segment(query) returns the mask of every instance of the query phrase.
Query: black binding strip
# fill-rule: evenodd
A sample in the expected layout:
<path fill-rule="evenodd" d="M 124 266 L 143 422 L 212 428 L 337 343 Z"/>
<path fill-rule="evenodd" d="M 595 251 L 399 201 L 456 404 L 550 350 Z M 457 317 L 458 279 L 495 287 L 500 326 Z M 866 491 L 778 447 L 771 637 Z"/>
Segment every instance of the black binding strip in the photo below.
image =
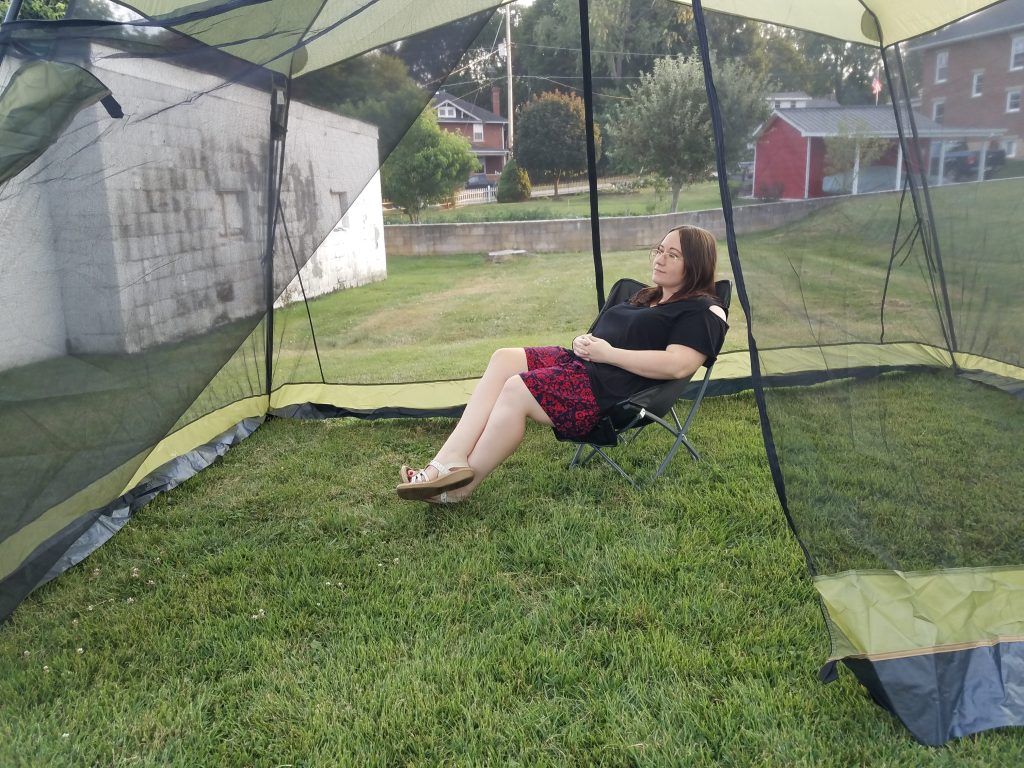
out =
<path fill-rule="evenodd" d="M 730 191 L 728 185 L 721 111 L 711 69 L 710 54 L 703 8 L 700 0 L 693 0 L 692 7 L 697 32 L 712 123 L 716 152 L 716 161 L 729 256 L 739 299 L 747 320 L 747 330 L 752 384 L 758 408 L 762 433 L 772 477 L 786 519 L 802 550 L 810 573 L 815 576 L 817 571 L 809 552 L 803 542 L 789 510 L 784 482 L 767 412 L 756 341 L 753 335 L 751 311 L 737 248 Z"/>
<path fill-rule="evenodd" d="M 587 0 L 579 0 L 584 98 L 590 203 L 590 216 L 592 235 L 592 245 L 597 296 L 597 305 L 599 312 L 605 303 L 603 267 L 601 248 L 600 223 L 598 200 L 596 157 L 596 147 L 593 106 L 592 70 L 589 31 L 589 8 Z"/>

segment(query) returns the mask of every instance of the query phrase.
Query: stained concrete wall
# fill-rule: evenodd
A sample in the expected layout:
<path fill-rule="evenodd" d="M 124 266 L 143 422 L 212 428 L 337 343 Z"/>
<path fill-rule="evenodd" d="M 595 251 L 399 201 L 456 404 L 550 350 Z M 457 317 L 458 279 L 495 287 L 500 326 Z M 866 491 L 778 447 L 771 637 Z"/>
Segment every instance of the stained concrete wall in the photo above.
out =
<path fill-rule="evenodd" d="M 586 251 L 592 248 L 590 219 L 444 224 L 392 225 L 384 227 L 388 255 L 447 255 L 467 253 L 482 253 L 505 249 L 522 249 L 532 253 Z M 605 218 L 601 220 L 601 244 L 604 251 L 631 250 L 649 247 L 674 226 L 689 224 L 706 228 L 722 240 L 725 236 L 724 220 L 720 209 L 648 216 Z M 749 205 L 734 209 L 734 224 L 738 234 L 770 230 L 801 219 L 813 212 L 834 204 L 839 198 L 818 199 Z"/>
<path fill-rule="evenodd" d="M 347 210 L 301 271 L 301 283 L 298 276 L 293 278 L 275 305 L 279 307 L 301 299 L 304 291 L 307 299 L 381 280 L 387 277 L 380 177 L 378 172 Z"/>
<path fill-rule="evenodd" d="M 143 60 L 95 46 L 90 53 L 91 72 L 107 85 L 126 113 L 122 119 L 111 118 L 100 104 L 81 110 L 61 136 L 35 163 L 5 185 L 0 196 L 0 297 L 6 322 L 0 347 L 0 370 L 66 354 L 131 353 L 196 336 L 233 321 L 260 317 L 265 309 L 266 196 L 269 140 L 268 91 L 156 60 Z M 316 293 L 384 278 L 386 274 L 377 157 L 377 131 L 373 126 L 294 103 L 289 113 L 289 134 L 281 193 L 290 241 L 286 249 L 279 225 L 276 262 L 292 265 L 291 248 L 300 262 L 315 251 Z M 275 282 L 282 291 L 296 270 L 275 269 Z M 342 200 L 348 211 L 347 230 L 332 233 L 342 215 Z M 8 56 L 3 68 L 12 68 L 19 62 Z"/>

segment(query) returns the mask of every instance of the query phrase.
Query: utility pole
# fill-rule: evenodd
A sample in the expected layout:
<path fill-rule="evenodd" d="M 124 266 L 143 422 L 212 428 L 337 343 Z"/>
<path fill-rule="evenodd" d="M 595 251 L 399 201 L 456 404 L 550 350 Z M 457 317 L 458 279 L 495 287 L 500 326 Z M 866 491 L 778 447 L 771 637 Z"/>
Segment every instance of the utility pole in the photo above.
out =
<path fill-rule="evenodd" d="M 506 13 L 505 18 L 505 39 L 506 61 L 507 87 L 507 114 L 508 126 L 507 149 L 511 153 L 513 146 L 513 104 L 512 63 L 511 32 L 511 4 L 507 4 L 505 8 Z"/>

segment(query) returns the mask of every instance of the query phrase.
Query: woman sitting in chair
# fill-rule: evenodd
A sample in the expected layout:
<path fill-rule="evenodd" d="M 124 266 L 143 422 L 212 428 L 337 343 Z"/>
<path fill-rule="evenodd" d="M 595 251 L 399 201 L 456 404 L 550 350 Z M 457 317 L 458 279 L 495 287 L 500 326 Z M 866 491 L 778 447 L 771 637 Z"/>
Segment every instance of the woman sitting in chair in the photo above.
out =
<path fill-rule="evenodd" d="M 591 332 L 574 338 L 571 351 L 556 346 L 499 349 L 493 354 L 454 431 L 428 466 L 418 471 L 403 465 L 397 492 L 401 498 L 451 504 L 464 499 L 522 443 L 527 418 L 552 427 L 558 436 L 571 439 L 584 436 L 595 427 L 605 409 L 661 380 L 689 378 L 709 359 L 714 360 L 721 348 L 727 328 L 726 315 L 715 295 L 716 245 L 710 232 L 692 225 L 673 228 L 651 252 L 653 286 L 639 291 L 626 302 L 606 309 Z"/>

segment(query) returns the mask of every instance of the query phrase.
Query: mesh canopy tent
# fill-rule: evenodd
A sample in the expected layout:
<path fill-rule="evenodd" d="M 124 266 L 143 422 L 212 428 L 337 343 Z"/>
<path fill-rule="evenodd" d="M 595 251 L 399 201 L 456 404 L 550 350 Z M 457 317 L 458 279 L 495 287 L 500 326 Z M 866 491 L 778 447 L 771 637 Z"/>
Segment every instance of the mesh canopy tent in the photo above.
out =
<path fill-rule="evenodd" d="M 481 338 L 465 342 L 440 371 L 420 349 L 424 334 L 443 334 L 444 307 L 420 303 L 415 260 L 393 261 L 381 218 L 379 167 L 492 17 L 494 2 L 75 3 L 61 22 L 9 21 L 0 34 L 0 221 L 5 350 L 0 360 L 3 502 L 0 514 L 0 616 L 7 617 L 29 591 L 87 556 L 150 497 L 190 476 L 258 427 L 264 418 L 458 414 L 493 346 L 552 342 L 523 337 L 503 321 L 502 306 L 481 300 Z M 839 660 L 925 744 L 1024 721 L 1021 488 L 1015 464 L 1021 407 L 1021 194 L 1013 158 L 1021 131 L 1018 70 L 1024 70 L 1024 3 L 940 2 L 804 2 L 653 3 L 651 24 L 679 24 L 677 47 L 632 51 L 635 59 L 665 60 L 644 76 L 697 77 L 700 98 L 675 102 L 676 115 L 695 114 L 720 185 L 721 208 L 695 217 L 723 241 L 745 320 L 735 311 L 729 349 L 716 366 L 712 393 L 754 388 L 776 489 L 815 579 L 833 647 L 826 675 Z M 586 325 L 607 278 L 638 274 L 647 247 L 682 215 L 621 224 L 600 212 L 596 146 L 589 154 L 593 219 L 561 230 L 556 268 L 592 269 L 596 280 L 566 297 L 565 338 Z M 889 103 L 795 103 L 799 62 L 777 65 L 761 84 L 781 95 L 767 102 L 733 65 L 771 55 L 771 41 L 791 35 L 806 58 L 830 56 L 839 69 L 868 59 Z M 626 134 L 660 131 L 658 124 L 629 128 L 626 113 L 650 110 L 642 77 L 623 103 L 594 92 L 588 30 L 624 11 L 622 2 L 586 2 L 579 45 L 560 52 L 565 78 L 578 76 L 590 112 L 621 121 L 607 151 L 625 156 Z M 386 281 L 407 299 L 369 325 L 362 317 Z M 387 80 L 397 63 L 411 80 Z M 535 301 L 551 300 L 538 285 L 529 286 Z M 972 50 L 1000 50 L 990 63 Z M 474 289 L 491 278 L 469 274 Z"/>

